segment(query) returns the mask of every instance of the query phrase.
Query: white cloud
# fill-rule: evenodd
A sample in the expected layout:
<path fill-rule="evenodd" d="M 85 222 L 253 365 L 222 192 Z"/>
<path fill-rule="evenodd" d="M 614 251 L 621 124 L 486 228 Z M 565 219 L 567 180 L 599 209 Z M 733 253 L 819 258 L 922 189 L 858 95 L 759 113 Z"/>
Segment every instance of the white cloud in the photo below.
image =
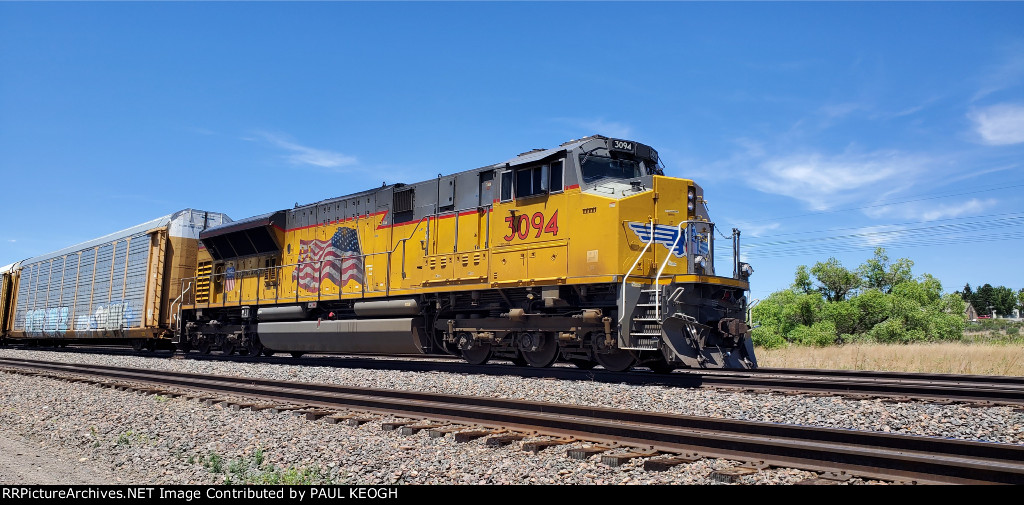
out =
<path fill-rule="evenodd" d="M 944 218 L 953 218 L 978 212 L 995 205 L 998 201 L 994 199 L 979 200 L 977 199 L 972 199 L 964 203 L 949 204 L 945 204 L 940 207 L 925 212 L 921 215 L 921 219 L 925 221 L 931 221 Z"/>
<path fill-rule="evenodd" d="M 952 218 L 974 214 L 994 206 L 998 203 L 997 199 L 987 199 L 981 200 L 975 198 L 965 202 L 950 198 L 945 202 L 935 202 L 928 204 L 915 201 L 876 206 L 864 209 L 864 214 L 872 218 L 895 218 L 910 219 L 922 221 L 933 221 L 941 219 Z"/>
<path fill-rule="evenodd" d="M 890 225 L 880 225 L 861 228 L 857 231 L 855 235 L 861 238 L 863 242 L 866 246 L 873 247 L 883 246 L 883 245 L 894 242 L 902 238 L 904 234 L 904 228 L 900 226 Z"/>
<path fill-rule="evenodd" d="M 748 180 L 751 185 L 762 192 L 786 196 L 805 202 L 812 210 L 827 210 L 841 204 L 857 201 L 865 201 L 875 198 L 884 191 L 891 191 L 901 185 L 906 185 L 922 169 L 923 160 L 892 151 L 877 151 L 872 153 L 825 156 L 819 153 L 793 155 L 771 159 L 762 163 L 759 170 L 748 173 Z"/>
<path fill-rule="evenodd" d="M 298 165 L 310 165 L 327 168 L 332 168 L 350 166 L 358 163 L 358 158 L 327 150 L 318 149 L 301 145 L 291 141 L 280 135 L 263 132 L 260 136 L 277 147 L 290 151 L 292 153 L 283 157 L 291 163 Z"/>
<path fill-rule="evenodd" d="M 967 116 L 974 124 L 975 131 L 980 137 L 982 142 L 989 145 L 1004 145 L 1015 144 L 1024 142 L 1024 105 L 1008 103 L 1004 103 L 970 111 Z"/>
<path fill-rule="evenodd" d="M 757 237 L 761 237 L 765 235 L 769 232 L 780 228 L 780 223 L 776 222 L 764 224 L 748 223 L 749 222 L 738 221 L 736 224 L 736 228 L 738 228 L 744 236 Z"/>
<path fill-rule="evenodd" d="M 1017 40 L 998 50 L 1003 54 L 1003 61 L 997 65 L 990 67 L 982 79 L 980 88 L 972 98 L 973 102 L 991 94 L 1019 85 L 1024 74 L 1024 42 Z"/>

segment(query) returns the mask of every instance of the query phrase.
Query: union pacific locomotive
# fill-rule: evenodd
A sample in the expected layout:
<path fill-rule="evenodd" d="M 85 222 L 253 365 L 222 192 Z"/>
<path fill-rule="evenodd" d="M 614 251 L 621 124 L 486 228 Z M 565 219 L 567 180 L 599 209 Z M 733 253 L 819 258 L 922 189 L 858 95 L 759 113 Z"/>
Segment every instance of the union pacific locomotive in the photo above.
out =
<path fill-rule="evenodd" d="M 188 209 L 87 243 L 4 267 L 0 313 L 3 335 L 10 340 L 63 344 L 72 341 L 110 339 L 144 347 L 169 342 L 186 351 L 258 354 L 293 353 L 455 354 L 476 365 L 494 359 L 543 368 L 561 360 L 585 369 L 598 366 L 621 372 L 639 364 L 660 372 L 679 367 L 716 368 L 754 368 L 756 361 L 745 316 L 750 265 L 739 261 L 739 231 L 731 230 L 731 276 L 715 275 L 715 224 L 709 220 L 702 188 L 690 180 L 665 176 L 656 150 L 631 140 L 592 136 L 520 154 L 507 161 L 411 184 L 396 184 L 235 221 L 222 214 Z"/>

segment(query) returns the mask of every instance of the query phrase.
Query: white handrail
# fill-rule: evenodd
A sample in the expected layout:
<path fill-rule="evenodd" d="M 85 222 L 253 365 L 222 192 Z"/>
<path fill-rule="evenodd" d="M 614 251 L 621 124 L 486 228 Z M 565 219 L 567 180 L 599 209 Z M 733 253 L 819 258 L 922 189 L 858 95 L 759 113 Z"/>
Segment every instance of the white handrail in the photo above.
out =
<path fill-rule="evenodd" d="M 629 276 L 640 262 L 647 249 L 654 243 L 655 237 L 655 226 L 652 218 L 650 222 L 651 225 L 650 238 L 643 249 L 639 254 L 637 258 L 629 270 L 625 273 L 622 285 L 621 295 L 620 297 L 622 305 L 619 311 L 620 312 L 618 321 L 621 325 L 623 319 L 625 316 L 625 297 L 626 283 Z"/>
<path fill-rule="evenodd" d="M 191 280 L 188 282 L 188 286 L 184 287 L 185 282 L 183 280 L 183 289 L 180 295 L 171 303 L 170 307 L 172 319 L 172 326 L 175 332 L 179 331 L 178 325 L 180 321 L 181 304 L 179 303 L 186 293 L 191 290 L 192 284 Z M 178 304 L 178 309 L 175 313 L 174 308 L 174 304 Z"/>
<path fill-rule="evenodd" d="M 686 221 L 681 221 L 677 227 L 677 235 L 675 240 L 666 257 L 658 271 L 654 280 L 655 292 L 655 318 L 660 321 L 660 278 L 664 270 L 675 251 L 677 246 L 683 235 L 682 230 L 682 226 L 688 222 Z"/>

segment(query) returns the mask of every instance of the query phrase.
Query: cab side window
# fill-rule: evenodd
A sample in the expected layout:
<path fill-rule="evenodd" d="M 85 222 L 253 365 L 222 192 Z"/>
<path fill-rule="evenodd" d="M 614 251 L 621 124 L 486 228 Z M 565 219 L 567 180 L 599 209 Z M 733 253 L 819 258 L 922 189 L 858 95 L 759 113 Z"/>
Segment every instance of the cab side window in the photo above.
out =
<path fill-rule="evenodd" d="M 508 201 L 514 198 L 522 198 L 551 193 L 558 193 L 563 191 L 564 180 L 563 161 L 560 160 L 552 163 L 506 171 L 502 173 L 501 201 Z"/>

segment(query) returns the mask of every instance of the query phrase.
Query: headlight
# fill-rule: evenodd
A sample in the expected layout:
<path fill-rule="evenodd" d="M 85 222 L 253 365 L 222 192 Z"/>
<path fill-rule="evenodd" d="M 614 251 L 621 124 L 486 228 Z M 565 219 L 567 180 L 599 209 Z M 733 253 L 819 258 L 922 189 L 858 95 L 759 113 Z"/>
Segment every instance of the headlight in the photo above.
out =
<path fill-rule="evenodd" d="M 688 201 L 687 207 L 689 211 L 693 211 L 694 209 L 694 204 L 691 200 L 689 203 Z"/>
<path fill-rule="evenodd" d="M 743 277 L 747 277 L 751 276 L 753 272 L 753 268 L 750 264 L 740 262 L 740 272 Z"/>
<path fill-rule="evenodd" d="M 694 263 L 695 267 L 698 266 L 703 270 L 706 270 L 706 258 L 703 256 L 699 255 L 694 257 Z"/>
<path fill-rule="evenodd" d="M 688 191 L 688 200 L 692 200 L 691 201 L 695 198 L 695 194 L 692 188 Z"/>

